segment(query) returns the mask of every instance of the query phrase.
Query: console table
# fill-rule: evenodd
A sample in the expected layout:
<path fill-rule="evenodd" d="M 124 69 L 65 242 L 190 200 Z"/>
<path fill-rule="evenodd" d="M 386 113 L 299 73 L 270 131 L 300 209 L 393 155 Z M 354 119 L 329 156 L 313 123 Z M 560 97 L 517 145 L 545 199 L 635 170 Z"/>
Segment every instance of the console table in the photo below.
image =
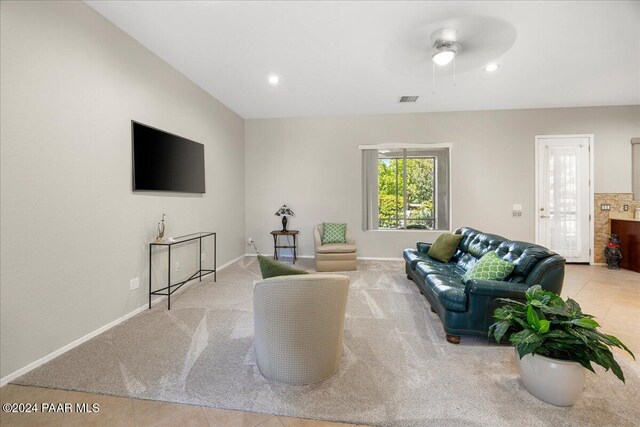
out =
<path fill-rule="evenodd" d="M 149 310 L 151 307 L 151 301 L 152 295 L 158 295 L 167 296 L 167 307 L 170 311 L 170 301 L 171 295 L 179 289 L 183 285 L 197 277 L 201 281 L 202 277 L 212 273 L 214 274 L 214 283 L 216 280 L 216 254 L 217 238 L 215 232 L 199 232 L 173 238 L 172 240 L 162 241 L 154 241 L 149 244 Z M 199 268 L 187 279 L 171 285 L 171 252 L 172 246 L 186 243 L 194 240 L 198 240 L 199 246 L 198 256 Z M 167 273 L 167 286 L 152 292 L 152 256 L 154 247 L 167 247 L 168 266 Z M 213 269 L 202 269 L 202 239 L 207 237 L 213 237 Z"/>
<path fill-rule="evenodd" d="M 275 230 L 271 232 L 274 240 L 274 254 L 273 256 L 275 260 L 278 260 L 278 249 L 283 248 L 288 248 L 293 249 L 293 265 L 297 260 L 297 245 L 296 238 L 299 232 L 298 230 L 288 230 L 284 231 L 280 230 Z M 293 245 L 278 245 L 278 236 L 293 236 Z"/>

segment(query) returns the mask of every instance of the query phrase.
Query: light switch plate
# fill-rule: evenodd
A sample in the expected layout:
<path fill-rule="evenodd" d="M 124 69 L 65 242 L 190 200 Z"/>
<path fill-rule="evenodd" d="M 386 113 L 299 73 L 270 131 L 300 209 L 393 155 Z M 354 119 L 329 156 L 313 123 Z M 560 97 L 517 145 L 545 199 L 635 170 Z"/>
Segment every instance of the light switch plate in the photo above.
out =
<path fill-rule="evenodd" d="M 512 207 L 512 215 L 515 217 L 522 216 L 522 205 L 520 204 L 513 204 Z"/>

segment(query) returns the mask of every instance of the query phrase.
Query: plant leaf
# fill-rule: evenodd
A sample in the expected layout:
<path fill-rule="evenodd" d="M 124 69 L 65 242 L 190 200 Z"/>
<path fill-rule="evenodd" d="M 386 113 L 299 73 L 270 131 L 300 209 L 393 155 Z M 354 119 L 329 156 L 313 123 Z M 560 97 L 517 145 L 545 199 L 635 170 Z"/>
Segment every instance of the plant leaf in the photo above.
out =
<path fill-rule="evenodd" d="M 493 334 L 497 342 L 500 343 L 503 337 L 508 330 L 511 325 L 511 322 L 508 322 L 504 321 L 502 322 L 498 322 L 495 324 L 495 329 L 493 330 Z"/>
<path fill-rule="evenodd" d="M 574 300 L 570 298 L 568 298 L 566 302 L 566 307 L 570 310 L 572 318 L 573 317 L 574 317 L 582 315 L 582 311 L 580 305 Z"/>
<path fill-rule="evenodd" d="M 551 323 L 547 320 L 540 320 L 539 323 L 540 327 L 539 325 L 538 331 L 540 334 L 544 334 L 548 332 Z"/>
<path fill-rule="evenodd" d="M 594 329 L 599 326 L 600 326 L 595 320 L 588 318 L 579 318 L 571 321 L 571 323 L 584 328 L 589 329 Z"/>
<path fill-rule="evenodd" d="M 540 307 L 540 309 L 543 313 L 557 315 L 567 317 L 571 317 L 570 313 L 566 307 L 554 306 L 547 305 L 545 306 Z"/>
<path fill-rule="evenodd" d="M 539 318 L 535 310 L 531 305 L 527 309 L 527 320 L 530 326 L 538 331 L 539 327 Z"/>

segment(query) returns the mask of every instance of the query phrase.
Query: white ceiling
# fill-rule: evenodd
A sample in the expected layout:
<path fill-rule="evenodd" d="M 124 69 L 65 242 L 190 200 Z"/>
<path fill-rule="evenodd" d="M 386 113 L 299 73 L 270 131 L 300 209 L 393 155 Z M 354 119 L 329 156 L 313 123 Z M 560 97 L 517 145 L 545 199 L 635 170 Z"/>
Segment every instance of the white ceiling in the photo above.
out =
<path fill-rule="evenodd" d="M 640 104 L 640 2 L 576 2 L 477 1 L 473 2 L 277 2 L 99 1 L 87 0 L 89 5 L 244 118 L 264 118 L 356 114 Z M 456 28 L 464 48 L 457 58 L 456 86 L 452 84 L 452 66 L 436 70 L 436 93 L 432 94 L 432 69 L 428 39 L 431 32 L 444 27 Z M 417 104 L 397 104 L 400 95 L 420 95 Z M 270 72 L 281 76 L 281 83 L 275 88 L 266 83 Z M 498 72 L 488 73 L 482 69 L 491 60 L 500 63 Z"/>

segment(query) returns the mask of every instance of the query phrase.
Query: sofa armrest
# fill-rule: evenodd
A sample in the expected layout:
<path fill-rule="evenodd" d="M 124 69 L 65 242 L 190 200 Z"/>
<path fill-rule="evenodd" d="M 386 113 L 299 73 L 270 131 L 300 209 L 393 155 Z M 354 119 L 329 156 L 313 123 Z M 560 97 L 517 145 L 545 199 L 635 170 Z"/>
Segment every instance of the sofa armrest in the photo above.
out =
<path fill-rule="evenodd" d="M 421 242 L 417 242 L 416 245 L 417 250 L 422 253 L 426 254 L 432 245 L 432 243 Z"/>
<path fill-rule="evenodd" d="M 322 245 L 321 236 L 321 225 L 318 225 L 314 227 L 314 242 L 315 250 L 317 253 L 317 249 Z"/>
<path fill-rule="evenodd" d="M 347 225 L 345 235 L 345 241 L 348 245 L 349 244 L 355 245 L 356 243 L 350 228 Z"/>
<path fill-rule="evenodd" d="M 465 294 L 484 295 L 499 298 L 517 298 L 521 299 L 525 298 L 525 292 L 528 288 L 527 284 L 499 281 L 470 279 L 465 282 Z"/>

